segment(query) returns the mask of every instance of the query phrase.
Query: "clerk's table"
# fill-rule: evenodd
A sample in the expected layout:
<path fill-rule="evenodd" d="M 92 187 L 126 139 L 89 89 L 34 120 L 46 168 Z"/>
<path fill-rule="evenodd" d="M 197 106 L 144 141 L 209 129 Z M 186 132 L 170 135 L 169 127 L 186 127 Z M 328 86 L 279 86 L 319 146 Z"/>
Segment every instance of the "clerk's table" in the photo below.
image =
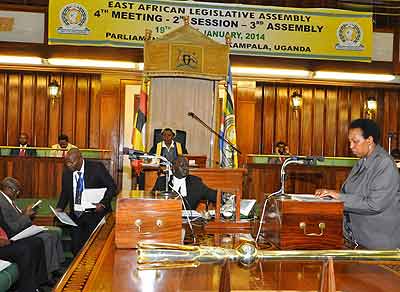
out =
<path fill-rule="evenodd" d="M 221 276 L 224 270 L 223 265 L 217 264 L 202 264 L 198 267 L 173 269 L 137 270 L 137 250 L 132 248 L 117 248 L 115 241 L 115 214 L 110 214 L 105 224 L 94 233 L 60 281 L 54 291 L 183 291 L 219 291 L 222 285 Z M 254 290 L 275 291 L 318 290 L 321 282 L 321 274 L 324 269 L 322 261 L 297 261 L 277 260 L 258 262 L 248 268 L 234 262 L 230 263 L 229 273 L 230 277 L 228 281 L 231 290 L 242 291 Z M 359 291 L 365 292 L 394 291 L 400 287 L 400 267 L 399 262 L 385 262 L 382 258 L 378 258 L 372 263 L 365 263 L 357 261 L 341 262 L 334 262 L 334 273 L 337 290 L 354 292 Z M 202 226 L 195 227 L 196 245 L 221 246 L 227 248 L 235 247 L 243 234 L 221 232 L 205 233 Z M 259 246 L 263 249 L 274 249 L 273 245 L 262 241 Z"/>

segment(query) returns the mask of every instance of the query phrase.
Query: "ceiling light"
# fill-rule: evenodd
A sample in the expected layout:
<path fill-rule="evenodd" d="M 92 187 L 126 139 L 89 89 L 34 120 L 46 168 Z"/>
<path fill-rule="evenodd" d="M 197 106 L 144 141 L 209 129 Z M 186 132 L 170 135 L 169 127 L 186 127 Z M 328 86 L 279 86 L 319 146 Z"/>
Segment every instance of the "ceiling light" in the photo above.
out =
<path fill-rule="evenodd" d="M 42 64 L 42 59 L 39 57 L 30 57 L 16 56 L 12 56 L 0 55 L 0 63 L 7 64 L 17 64 L 34 65 L 38 65 Z"/>
<path fill-rule="evenodd" d="M 140 63 L 117 61 L 93 60 L 85 59 L 80 59 L 58 58 L 51 58 L 47 60 L 50 65 L 58 66 L 79 67 L 107 68 L 130 69 L 140 70 Z"/>
<path fill-rule="evenodd" d="M 342 72 L 320 71 L 316 71 L 314 75 L 315 80 L 316 79 L 328 79 L 343 80 L 364 81 L 368 81 L 387 82 L 391 81 L 395 79 L 395 75 L 383 74 L 376 74 L 354 73 Z"/>
<path fill-rule="evenodd" d="M 293 77 L 309 77 L 310 75 L 310 71 L 302 70 L 283 69 L 273 68 L 266 68 L 244 67 L 232 67 L 232 73 L 238 75 L 242 74 L 247 75 L 270 75 L 274 76 Z"/>

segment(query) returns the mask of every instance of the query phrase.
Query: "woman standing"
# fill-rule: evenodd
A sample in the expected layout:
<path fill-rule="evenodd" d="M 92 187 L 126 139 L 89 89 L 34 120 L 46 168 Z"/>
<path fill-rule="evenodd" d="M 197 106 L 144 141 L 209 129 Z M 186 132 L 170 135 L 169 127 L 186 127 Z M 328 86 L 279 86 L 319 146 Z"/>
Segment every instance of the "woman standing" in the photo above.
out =
<path fill-rule="evenodd" d="M 334 190 L 320 189 L 316 190 L 315 195 L 321 197 L 331 197 L 344 201 L 344 234 L 346 238 L 369 249 L 391 249 L 400 248 L 400 179 L 399 172 L 391 156 L 379 145 L 380 133 L 379 127 L 373 120 L 365 119 L 359 119 L 354 121 L 350 124 L 348 136 L 351 150 L 360 160 L 356 163 L 342 186 L 340 193 Z"/>

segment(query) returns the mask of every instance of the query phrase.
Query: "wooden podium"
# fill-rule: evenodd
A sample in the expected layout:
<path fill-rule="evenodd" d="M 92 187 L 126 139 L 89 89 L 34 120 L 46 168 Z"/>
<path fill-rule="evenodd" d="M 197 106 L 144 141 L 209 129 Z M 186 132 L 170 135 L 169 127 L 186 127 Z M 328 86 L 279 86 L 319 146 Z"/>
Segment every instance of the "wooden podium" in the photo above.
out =
<path fill-rule="evenodd" d="M 115 237 L 115 243 L 117 248 L 136 248 L 137 244 L 140 240 L 145 240 L 148 242 L 159 242 L 179 244 L 182 242 L 182 233 L 181 200 L 170 199 L 147 192 L 141 191 L 128 191 L 120 194 L 117 199 L 116 210 Z"/>
<path fill-rule="evenodd" d="M 284 250 L 297 249 L 342 249 L 344 246 L 342 227 L 343 219 L 343 202 L 336 200 L 326 200 L 318 199 L 310 201 L 300 201 L 292 199 L 272 199 L 267 203 L 267 207 L 263 221 L 263 226 L 261 231 L 261 235 L 277 247 Z"/>

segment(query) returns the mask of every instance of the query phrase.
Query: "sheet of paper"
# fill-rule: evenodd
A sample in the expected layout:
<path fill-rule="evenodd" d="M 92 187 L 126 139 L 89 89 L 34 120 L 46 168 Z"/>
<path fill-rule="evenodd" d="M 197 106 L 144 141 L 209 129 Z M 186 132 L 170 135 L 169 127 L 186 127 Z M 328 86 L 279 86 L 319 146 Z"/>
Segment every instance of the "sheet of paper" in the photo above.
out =
<path fill-rule="evenodd" d="M 11 265 L 11 262 L 6 261 L 4 260 L 0 260 L 0 272 L 7 268 L 7 267 Z"/>
<path fill-rule="evenodd" d="M 93 208 L 94 204 L 98 203 L 102 200 L 107 189 L 105 188 L 89 188 L 83 190 L 82 197 L 81 205 L 83 206 L 83 210 Z"/>
<path fill-rule="evenodd" d="M 240 214 L 245 216 L 249 216 L 249 214 L 253 208 L 256 202 L 256 200 L 254 199 L 241 199 L 240 206 Z"/>
<path fill-rule="evenodd" d="M 48 229 L 42 226 L 31 225 L 31 226 L 25 229 L 11 238 L 9 239 L 15 241 L 29 237 L 33 236 L 39 233 L 47 230 Z"/>
<path fill-rule="evenodd" d="M 292 194 L 290 195 L 291 199 L 299 201 L 316 202 L 338 202 L 338 200 L 329 197 L 327 198 L 320 198 L 313 195 L 307 194 Z"/>
<path fill-rule="evenodd" d="M 78 225 L 64 212 L 60 212 L 56 211 L 53 207 L 49 205 L 49 206 L 51 210 L 54 214 L 59 220 L 61 222 L 68 225 L 77 227 Z"/>

